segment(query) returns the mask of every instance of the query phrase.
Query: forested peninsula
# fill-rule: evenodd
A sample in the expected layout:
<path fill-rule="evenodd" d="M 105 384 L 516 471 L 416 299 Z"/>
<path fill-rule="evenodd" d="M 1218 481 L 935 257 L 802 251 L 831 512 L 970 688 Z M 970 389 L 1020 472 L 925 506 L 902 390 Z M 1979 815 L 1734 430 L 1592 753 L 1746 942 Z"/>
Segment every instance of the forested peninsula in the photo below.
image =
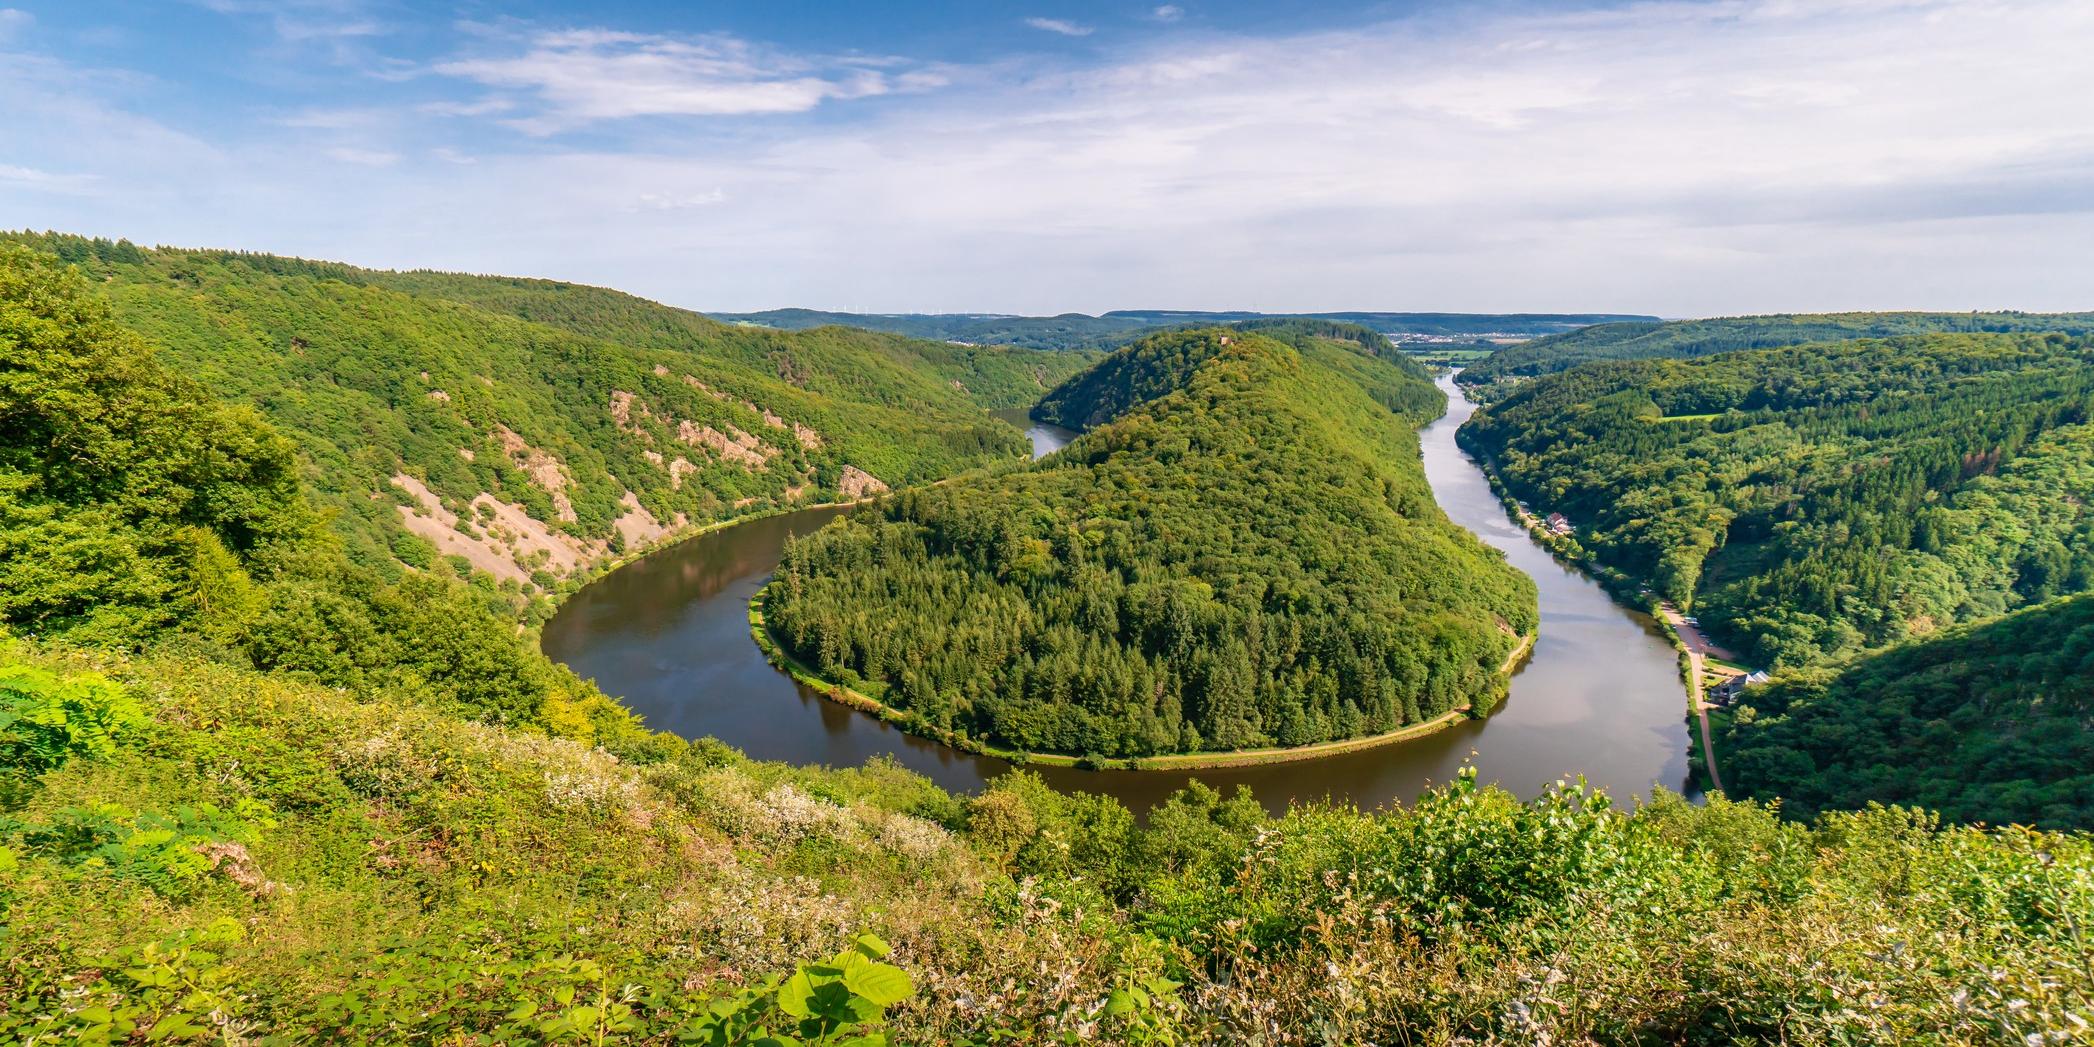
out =
<path fill-rule="evenodd" d="M 1533 583 L 1440 513 L 1423 476 L 1414 429 L 1444 406 L 1416 365 L 1375 355 L 1386 343 L 1368 331 L 1281 330 L 1296 346 L 1250 330 L 1211 329 L 1151 335 L 1048 394 L 1036 414 L 1091 430 L 1056 454 L 1026 469 L 903 492 L 789 547 L 764 607 L 772 633 L 794 657 L 937 730 L 1022 750 L 1118 757 L 1304 745 L 1388 732 L 1502 695 L 1504 661 L 1537 622 Z"/>

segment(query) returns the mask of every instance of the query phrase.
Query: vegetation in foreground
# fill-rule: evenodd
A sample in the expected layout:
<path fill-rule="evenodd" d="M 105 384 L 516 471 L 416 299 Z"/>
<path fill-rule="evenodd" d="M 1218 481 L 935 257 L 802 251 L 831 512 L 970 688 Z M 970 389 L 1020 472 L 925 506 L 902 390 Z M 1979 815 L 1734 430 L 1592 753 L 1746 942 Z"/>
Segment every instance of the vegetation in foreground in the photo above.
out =
<path fill-rule="evenodd" d="M 119 657 L 17 642 L 0 655 L 0 748 L 7 798 L 1 822 L 0 1040 L 62 1042 L 759 1042 L 756 1028 L 830 1044 L 878 1034 L 897 1044 L 1029 1042 L 1189 1043 L 2068 1042 L 2094 1006 L 2084 915 L 2094 909 L 2094 854 L 2085 835 L 1941 827 L 1915 811 L 1879 807 L 1796 825 L 1750 803 L 1692 807 L 1667 794 L 1630 814 L 1572 786 L 1528 804 L 1464 778 L 1404 809 L 1372 814 L 1313 805 L 1271 819 L 1252 801 L 1190 788 L 1141 824 L 1111 799 L 1055 793 L 1022 773 L 964 800 L 888 765 L 833 771 L 751 763 L 712 743 L 670 743 L 634 761 L 533 732 L 468 724 L 417 704 L 342 692 L 183 656 Z"/>
<path fill-rule="evenodd" d="M 1031 468 L 901 493 L 788 547 L 764 609 L 772 632 L 794 657 L 939 731 L 982 737 L 1013 749 L 1115 757 L 1304 745 L 1389 732 L 1503 694 L 1502 663 L 1536 621 L 1534 585 L 1437 509 L 1422 470 L 1413 427 L 1444 405 L 1416 364 L 1370 356 L 1360 342 L 1302 333 L 1300 350 L 1254 332 L 1210 329 L 1150 336 L 1068 382 L 1037 409 L 1044 418 L 1097 427 Z M 1385 403 L 1432 404 L 1398 416 Z"/>
<path fill-rule="evenodd" d="M 1637 321 L 1597 324 L 1503 348 L 1464 369 L 1458 380 L 1487 401 L 1522 380 L 1563 371 L 1593 361 L 1696 357 L 1745 350 L 1804 344 L 1943 333 L 2094 333 L 2094 313 L 1973 312 L 1969 313 L 1863 312 L 1851 313 L 1750 316 L 1657 322 Z"/>

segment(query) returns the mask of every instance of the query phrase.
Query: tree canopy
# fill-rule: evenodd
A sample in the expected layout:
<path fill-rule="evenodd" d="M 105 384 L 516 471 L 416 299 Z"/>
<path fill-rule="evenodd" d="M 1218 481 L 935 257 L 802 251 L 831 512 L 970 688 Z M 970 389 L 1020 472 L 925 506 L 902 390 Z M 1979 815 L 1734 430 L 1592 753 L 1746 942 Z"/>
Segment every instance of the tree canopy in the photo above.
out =
<path fill-rule="evenodd" d="M 1301 351 L 1257 333 L 1208 328 L 1146 337 L 1054 391 L 1036 411 L 1041 417 L 1094 428 L 1058 453 L 1026 469 L 901 493 L 789 547 L 765 606 L 774 633 L 792 653 L 830 676 L 861 685 L 932 726 L 1031 750 L 1112 756 L 1300 745 L 1387 731 L 1497 696 L 1501 662 L 1536 621 L 1533 583 L 1440 513 L 1424 478 L 1413 427 L 1426 415 L 1395 415 L 1374 394 L 1407 385 L 1406 402 L 1439 404 L 1428 383 L 1351 342 L 1311 337 Z"/>

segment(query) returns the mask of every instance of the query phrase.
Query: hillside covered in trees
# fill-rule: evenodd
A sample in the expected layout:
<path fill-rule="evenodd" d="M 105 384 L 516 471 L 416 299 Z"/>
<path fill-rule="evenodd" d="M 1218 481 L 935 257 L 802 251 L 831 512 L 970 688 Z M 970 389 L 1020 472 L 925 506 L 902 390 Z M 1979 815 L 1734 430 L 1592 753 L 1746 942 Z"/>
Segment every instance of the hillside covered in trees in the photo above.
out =
<path fill-rule="evenodd" d="M 1719 743 L 1727 786 L 1740 796 L 1782 800 L 1790 814 L 1805 817 L 1870 801 L 1921 806 L 1954 820 L 2094 828 L 2094 645 L 2094 595 L 2060 599 L 2007 617 L 1903 645 L 1830 672 L 1797 673 L 1753 691 Z"/>
<path fill-rule="evenodd" d="M 18 234 L 11 239 L 83 268 L 112 306 L 117 320 L 155 346 L 168 366 L 272 420 L 295 448 L 302 474 L 355 563 L 385 572 L 427 567 L 448 556 L 516 598 L 552 588 L 593 562 L 674 529 L 776 507 L 856 496 L 1023 454 L 1023 437 L 983 412 L 1026 404 L 1089 362 L 1085 354 L 966 348 L 839 329 L 800 334 L 746 330 L 612 291 L 546 281 L 429 273 L 383 273 L 336 264 L 231 252 L 159 249 L 63 236 Z"/>
<path fill-rule="evenodd" d="M 2094 333 L 2094 313 L 2049 314 L 2013 312 L 1937 313 L 1905 312 L 1863 312 L 1732 317 L 1673 321 L 1602 323 L 1504 348 L 1464 369 L 1457 381 L 1471 388 L 1559 372 L 1591 361 L 1697 357 L 1734 351 L 1812 343 L 1939 333 Z"/>
<path fill-rule="evenodd" d="M 1938 335 L 1739 352 L 1696 360 L 1593 364 L 1530 383 L 1466 424 L 1465 443 L 1491 460 L 1510 491 L 1545 511 L 1561 511 L 1578 527 L 1576 542 L 1597 558 L 1647 580 L 1662 595 L 1696 611 L 1713 634 L 1757 665 L 1798 666 L 1911 637 L 2094 586 L 2094 443 L 2094 340 L 2060 335 Z"/>
<path fill-rule="evenodd" d="M 1091 431 L 1029 469 L 905 492 L 789 547 L 765 606 L 773 634 L 798 658 L 936 728 L 1028 750 L 1121 757 L 1306 744 L 1384 732 L 1498 695 L 1501 665 L 1536 618 L 1533 584 L 1438 511 L 1423 474 L 1413 428 L 1444 406 L 1413 364 L 1382 361 L 1357 341 L 1300 333 L 1300 350 L 1254 332 L 1208 329 L 1150 336 L 1049 394 L 1036 415 Z M 1419 405 L 1410 416 L 1390 412 L 1388 399 Z"/>
<path fill-rule="evenodd" d="M 1656 318 L 1613 314 L 1478 314 L 1346 311 L 1311 314 L 1268 314 L 1244 311 L 1120 310 L 1097 315 L 1067 313 L 1054 316 L 1027 316 L 996 314 L 864 314 L 801 309 L 781 309 L 750 313 L 715 313 L 714 318 L 732 323 L 783 330 L 805 330 L 832 325 L 977 345 L 1009 345 L 1046 349 L 1118 346 L 1161 328 L 1234 324 L 1257 321 L 1319 320 L 1357 324 L 1385 333 L 1440 337 L 1480 338 L 1484 336 L 1537 337 L 1573 330 L 1591 324 L 1652 321 Z"/>

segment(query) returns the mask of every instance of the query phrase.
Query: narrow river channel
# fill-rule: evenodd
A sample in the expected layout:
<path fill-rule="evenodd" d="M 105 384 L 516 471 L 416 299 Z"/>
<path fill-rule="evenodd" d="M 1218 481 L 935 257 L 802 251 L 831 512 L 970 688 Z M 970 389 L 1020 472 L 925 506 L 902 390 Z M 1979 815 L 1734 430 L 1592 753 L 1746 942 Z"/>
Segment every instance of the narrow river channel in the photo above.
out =
<path fill-rule="evenodd" d="M 1148 810 L 1193 776 L 1228 791 L 1243 783 L 1270 809 L 1326 797 L 1368 807 L 1409 799 L 1431 783 L 1446 782 L 1472 757 L 1482 776 L 1527 796 L 1576 773 L 1620 799 L 1648 795 L 1654 782 L 1679 790 L 1687 781 L 1685 703 L 1674 652 L 1649 618 L 1616 605 L 1596 584 L 1554 560 L 1507 517 L 1485 478 L 1454 442 L 1455 431 L 1474 409 L 1444 377 L 1451 409 L 1421 433 L 1425 468 L 1442 509 L 1537 581 L 1542 624 L 1535 649 L 1514 677 L 1507 700 L 1488 716 L 1412 741 L 1300 763 L 1188 772 L 1140 772 L 1037 768 L 1056 787 L 1112 794 L 1136 810 Z M 811 532 L 842 511 L 824 508 L 758 520 L 675 545 L 620 569 L 575 594 L 543 630 L 543 650 L 626 703 L 652 726 L 688 737 L 712 735 L 759 759 L 847 766 L 884 753 L 950 789 L 972 792 L 1011 767 L 1004 761 L 957 752 L 824 700 L 769 666 L 748 635 L 747 603 L 770 573 L 788 536 Z M 1037 457 L 1065 444 L 1072 434 L 1005 411 L 1000 416 L 1028 430 Z"/>

